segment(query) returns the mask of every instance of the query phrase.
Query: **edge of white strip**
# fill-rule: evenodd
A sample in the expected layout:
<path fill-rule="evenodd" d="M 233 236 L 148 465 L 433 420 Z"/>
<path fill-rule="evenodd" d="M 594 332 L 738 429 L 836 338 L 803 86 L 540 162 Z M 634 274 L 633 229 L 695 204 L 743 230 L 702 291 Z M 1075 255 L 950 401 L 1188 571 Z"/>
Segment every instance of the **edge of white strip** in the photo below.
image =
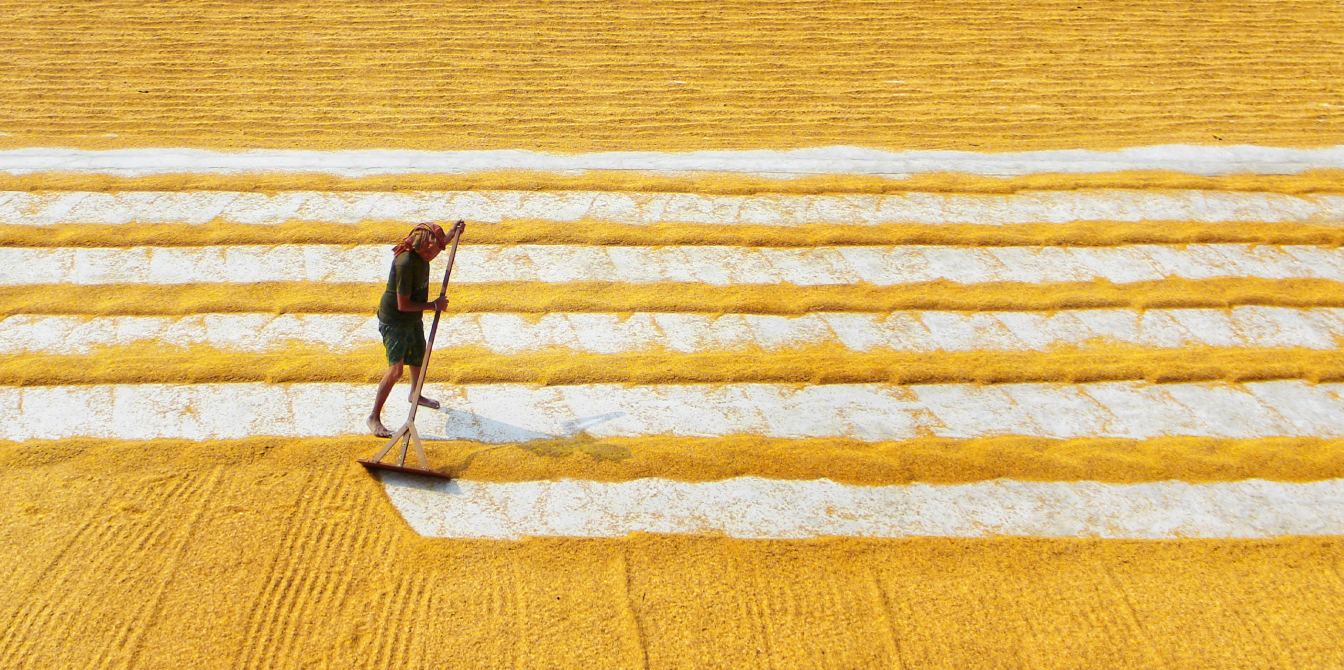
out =
<path fill-rule="evenodd" d="M 782 151 L 699 151 L 682 153 L 612 152 L 565 155 L 518 150 L 468 151 L 353 150 L 337 151 L 260 150 L 228 152 L 175 148 L 93 151 L 51 148 L 35 148 L 0 151 L 0 171 L 18 175 L 44 171 L 83 172 L 129 176 L 182 173 L 232 174 L 246 172 L 324 173 L 350 177 L 405 174 L 450 174 L 497 170 L 571 171 L 578 170 L 623 170 L 665 172 L 709 171 L 747 173 L 782 178 L 821 174 L 858 174 L 900 177 L 918 173 L 951 172 L 997 176 L 1014 176 L 1038 173 L 1099 173 L 1132 170 L 1162 170 L 1209 176 L 1235 173 L 1294 174 L 1313 169 L 1344 168 L 1344 146 L 1313 149 L 1297 149 L 1246 145 L 1226 146 L 1159 145 L 1111 151 L 1071 150 L 993 153 L 949 151 L 887 151 L 863 147 L 837 146 Z"/>
<path fill-rule="evenodd" d="M 746 539 L 799 539 L 831 536 L 880 538 L 944 536 L 958 537 L 1023 536 L 1158 539 L 1188 537 L 1211 538 L 1262 538 L 1289 535 L 1344 535 L 1344 479 L 1292 484 L 1259 480 L 1196 484 L 1174 481 L 1131 484 L 999 480 L 952 485 L 851 486 L 825 480 L 775 480 L 753 477 L 698 483 L 645 479 L 616 483 L 572 480 L 495 483 L 436 479 L 390 472 L 380 474 L 390 500 L 410 526 L 423 537 L 513 539 L 531 536 L 620 537 L 632 533 L 717 534 Z"/>

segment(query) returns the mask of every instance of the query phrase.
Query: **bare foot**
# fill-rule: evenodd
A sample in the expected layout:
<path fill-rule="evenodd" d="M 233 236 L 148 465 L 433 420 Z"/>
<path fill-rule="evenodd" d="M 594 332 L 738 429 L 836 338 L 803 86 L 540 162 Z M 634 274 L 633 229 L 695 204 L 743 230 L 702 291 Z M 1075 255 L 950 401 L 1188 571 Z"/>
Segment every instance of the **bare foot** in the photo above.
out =
<path fill-rule="evenodd" d="M 430 409 L 437 410 L 440 408 L 440 403 L 436 400 L 425 397 L 422 395 L 419 401 L 419 405 Z"/>
<path fill-rule="evenodd" d="M 367 419 L 367 424 L 373 435 L 380 438 L 391 438 L 391 433 L 381 422 L 379 417 L 373 416 L 369 416 Z"/>

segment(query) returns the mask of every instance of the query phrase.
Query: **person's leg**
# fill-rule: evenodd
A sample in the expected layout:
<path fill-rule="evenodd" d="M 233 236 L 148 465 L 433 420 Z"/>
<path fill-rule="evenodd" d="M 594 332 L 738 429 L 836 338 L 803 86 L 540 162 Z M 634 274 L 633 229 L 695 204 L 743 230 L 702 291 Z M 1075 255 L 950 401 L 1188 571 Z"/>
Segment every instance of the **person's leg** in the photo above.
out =
<path fill-rule="evenodd" d="M 399 362 L 389 366 L 378 385 L 373 409 L 366 422 L 374 436 L 386 438 L 392 434 L 381 422 L 381 412 L 392 388 L 403 375 L 403 364 Z"/>
<path fill-rule="evenodd" d="M 415 386 L 416 382 L 419 378 L 420 372 L 420 366 L 409 366 L 410 376 L 409 376 L 411 387 L 408 397 L 408 403 L 414 401 Z M 436 400 L 421 395 L 418 405 L 436 410 L 440 408 L 440 403 Z"/>
<path fill-rule="evenodd" d="M 366 421 L 371 431 L 375 436 L 384 438 L 391 437 L 391 432 L 381 423 L 381 412 L 392 388 L 402 376 L 404 368 L 403 364 L 399 362 L 389 366 L 383 377 L 378 384 L 373 410 Z"/>
<path fill-rule="evenodd" d="M 410 379 L 411 387 L 408 397 L 408 402 L 415 402 L 415 384 L 419 378 L 420 372 L 427 346 L 421 321 L 417 320 L 409 324 L 409 331 L 406 336 L 405 341 L 406 351 L 405 362 L 410 369 Z M 439 402 L 421 395 L 418 405 L 437 410 L 440 406 Z"/>
<path fill-rule="evenodd" d="M 391 432 L 381 423 L 381 412 L 392 388 L 402 376 L 404 368 L 403 361 L 406 351 L 405 339 L 396 324 L 384 323 L 380 319 L 378 329 L 383 341 L 389 366 L 378 385 L 373 409 L 366 422 L 372 433 L 378 437 L 391 437 Z"/>

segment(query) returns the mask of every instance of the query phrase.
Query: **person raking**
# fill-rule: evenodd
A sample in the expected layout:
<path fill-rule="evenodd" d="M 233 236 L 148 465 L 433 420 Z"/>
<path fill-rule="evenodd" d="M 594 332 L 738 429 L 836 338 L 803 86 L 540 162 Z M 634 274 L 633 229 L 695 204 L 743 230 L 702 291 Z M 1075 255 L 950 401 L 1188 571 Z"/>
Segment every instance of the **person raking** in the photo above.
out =
<path fill-rule="evenodd" d="M 422 314 L 426 310 L 445 310 L 448 300 L 443 297 L 428 303 L 429 264 L 447 246 L 448 236 L 440 226 L 432 223 L 423 223 L 418 225 L 393 250 L 394 257 L 385 290 L 381 298 L 377 314 L 380 332 L 386 352 L 388 367 L 378 385 L 373 409 L 367 420 L 368 427 L 376 437 L 389 438 L 392 434 L 381 422 L 382 409 L 393 387 L 402 378 L 405 367 L 410 366 L 412 385 L 410 402 L 414 400 L 414 380 L 418 379 L 426 348 Z M 421 396 L 419 405 L 437 410 L 441 406 L 438 401 Z"/>

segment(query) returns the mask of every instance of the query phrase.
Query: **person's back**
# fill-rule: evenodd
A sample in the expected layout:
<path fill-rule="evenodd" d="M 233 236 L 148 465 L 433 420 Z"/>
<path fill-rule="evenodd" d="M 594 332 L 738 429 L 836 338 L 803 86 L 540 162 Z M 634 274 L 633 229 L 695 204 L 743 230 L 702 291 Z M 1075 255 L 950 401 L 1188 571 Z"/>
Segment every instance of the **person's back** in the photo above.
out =
<path fill-rule="evenodd" d="M 379 321 L 383 323 L 420 321 L 422 317 L 422 310 L 401 311 L 398 306 L 397 295 L 408 295 L 412 302 L 426 303 L 428 299 L 429 262 L 413 250 L 406 250 L 395 256 L 377 314 Z"/>

